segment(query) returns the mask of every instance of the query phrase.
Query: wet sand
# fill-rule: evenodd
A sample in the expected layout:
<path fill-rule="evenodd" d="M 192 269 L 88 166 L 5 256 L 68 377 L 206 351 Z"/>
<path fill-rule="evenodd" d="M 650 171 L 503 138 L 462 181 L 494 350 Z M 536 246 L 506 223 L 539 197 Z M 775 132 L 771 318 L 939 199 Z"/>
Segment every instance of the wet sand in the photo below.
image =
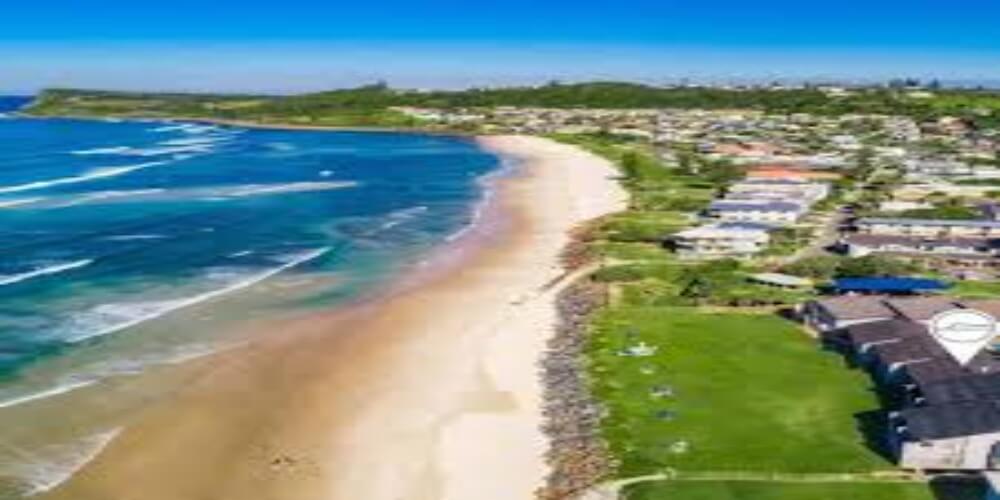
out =
<path fill-rule="evenodd" d="M 428 270 L 416 274 L 389 296 L 324 314 L 260 326 L 262 340 L 211 359 L 192 382 L 174 398 L 149 409 L 74 478 L 44 498 L 80 500 L 280 499 L 311 500 L 511 500 L 531 498 L 546 474 L 544 459 L 546 440 L 540 430 L 542 389 L 537 366 L 555 321 L 554 294 L 569 281 L 558 261 L 570 229 L 582 222 L 625 207 L 625 192 L 615 183 L 613 168 L 601 159 L 572 147 L 526 136 L 482 138 L 485 147 L 523 161 L 516 174 L 499 181 L 488 213 L 474 231 Z"/>

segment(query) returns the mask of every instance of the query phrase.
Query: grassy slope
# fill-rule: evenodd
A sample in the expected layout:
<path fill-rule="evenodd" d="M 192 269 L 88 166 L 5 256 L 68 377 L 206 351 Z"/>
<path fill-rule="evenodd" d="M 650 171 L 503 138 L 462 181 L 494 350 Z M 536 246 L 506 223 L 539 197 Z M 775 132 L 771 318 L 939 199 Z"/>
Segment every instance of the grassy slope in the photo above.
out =
<path fill-rule="evenodd" d="M 640 308 L 619 306 L 605 312 L 596 321 L 596 331 L 590 351 L 595 391 L 610 409 L 605 432 L 622 464 L 620 475 L 631 476 L 655 472 L 667 467 L 681 470 L 794 472 L 862 472 L 893 468 L 891 464 L 867 448 L 854 417 L 879 408 L 863 374 L 847 370 L 838 356 L 819 351 L 815 342 L 788 322 L 775 316 L 736 314 L 706 314 L 690 308 Z M 660 347 L 655 356 L 644 358 L 618 356 L 618 350 L 641 341 Z M 654 398 L 649 389 L 662 384 L 674 389 L 675 397 Z M 680 440 L 690 444 L 689 452 L 677 454 L 670 447 Z M 676 413 L 672 421 L 657 419 L 656 413 L 664 410 Z"/>
<path fill-rule="evenodd" d="M 878 500 L 933 500 L 937 498 L 952 500 L 977 500 L 983 496 L 979 491 L 935 496 L 925 484 L 878 483 L 805 483 L 801 484 L 756 482 L 674 482 L 672 483 L 645 483 L 631 488 L 625 497 L 629 500 L 828 500 L 851 499 Z"/>
<path fill-rule="evenodd" d="M 628 477 L 664 470 L 797 473 L 804 472 L 867 472 L 894 469 L 892 464 L 867 447 L 856 416 L 870 416 L 879 406 L 864 374 L 846 369 L 839 357 L 820 351 L 817 345 L 793 324 L 775 316 L 709 313 L 686 307 L 658 307 L 674 302 L 678 292 L 676 277 L 691 264 L 677 261 L 649 236 L 657 236 L 692 223 L 686 210 L 663 210 L 661 200 L 665 197 L 687 196 L 707 200 L 714 192 L 697 178 L 685 176 L 648 158 L 641 162 L 640 176 L 625 182 L 633 196 L 632 209 L 608 219 L 595 233 L 591 246 L 612 268 L 631 267 L 629 282 L 612 284 L 621 292 L 616 303 L 597 315 L 588 355 L 595 392 L 610 411 L 604 423 L 606 437 L 621 465 L 615 476 Z M 930 500 L 930 489 L 924 484 L 826 484 L 666 482 L 638 486 L 629 498 L 644 500 L 777 500 L 851 498 Z M 560 138 L 620 162 L 625 149 L 641 150 L 641 146 L 597 137 Z M 622 357 L 616 354 L 623 348 L 641 341 L 660 347 L 656 355 L 648 358 Z M 675 391 L 674 397 L 654 398 L 649 391 L 655 386 L 668 386 Z M 685 454 L 670 448 L 682 441 L 691 446 Z M 671 421 L 657 417 L 665 411 L 674 413 Z M 598 277 L 614 277 L 607 266 Z M 765 293 L 742 285 L 750 293 Z"/>

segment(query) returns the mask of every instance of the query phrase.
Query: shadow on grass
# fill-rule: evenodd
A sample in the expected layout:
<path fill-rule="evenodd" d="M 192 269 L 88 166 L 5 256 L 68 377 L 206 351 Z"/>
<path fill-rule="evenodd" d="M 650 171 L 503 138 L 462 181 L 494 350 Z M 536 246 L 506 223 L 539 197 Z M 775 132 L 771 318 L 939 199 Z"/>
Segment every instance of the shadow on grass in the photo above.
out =
<path fill-rule="evenodd" d="M 930 488 L 934 499 L 939 500 L 980 500 L 984 499 L 987 488 L 986 482 L 979 476 L 945 476 L 932 479 L 930 483 Z"/>
<path fill-rule="evenodd" d="M 895 457 L 889 445 L 888 433 L 888 412 L 881 409 L 854 414 L 854 418 L 856 423 L 857 430 L 864 440 L 865 446 L 888 462 L 895 463 Z"/>

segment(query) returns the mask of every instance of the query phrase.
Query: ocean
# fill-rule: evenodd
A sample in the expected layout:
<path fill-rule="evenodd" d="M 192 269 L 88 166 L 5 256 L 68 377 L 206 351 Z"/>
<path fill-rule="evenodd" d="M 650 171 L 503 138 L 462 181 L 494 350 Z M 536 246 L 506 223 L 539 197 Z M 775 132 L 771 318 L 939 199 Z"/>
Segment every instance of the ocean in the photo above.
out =
<path fill-rule="evenodd" d="M 501 161 L 466 138 L 410 134 L 268 130 L 170 121 L 27 119 L 9 114 L 27 101 L 0 97 L 0 444 L 0 497 L 41 492 L 56 485 L 97 452 L 156 394 L 122 394 L 123 382 L 246 342 L 237 332 L 255 322 L 325 309 L 373 291 L 459 234 L 475 220 L 485 189 L 483 178 L 500 170 Z"/>

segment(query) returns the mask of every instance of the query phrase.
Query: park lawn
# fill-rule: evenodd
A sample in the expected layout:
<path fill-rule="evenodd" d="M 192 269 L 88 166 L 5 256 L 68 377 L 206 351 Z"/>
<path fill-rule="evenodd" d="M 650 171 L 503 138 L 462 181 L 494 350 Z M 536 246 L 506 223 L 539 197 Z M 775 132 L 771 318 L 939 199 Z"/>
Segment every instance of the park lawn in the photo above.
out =
<path fill-rule="evenodd" d="M 990 281 L 956 281 L 949 293 L 949 294 L 964 298 L 974 299 L 987 298 L 996 298 L 1000 297 L 1000 282 Z"/>
<path fill-rule="evenodd" d="M 866 446 L 856 415 L 871 423 L 879 405 L 864 374 L 845 368 L 841 357 L 823 351 L 795 325 L 777 316 L 729 313 L 704 313 L 692 308 L 616 306 L 597 315 L 588 352 L 594 392 L 608 409 L 603 429 L 614 454 L 622 462 L 617 476 L 628 477 L 661 471 L 665 468 L 706 471 L 817 472 L 860 472 L 891 469 L 893 465 Z M 655 355 L 647 357 L 619 356 L 619 351 L 640 342 L 659 347 Z M 654 397 L 650 392 L 655 386 L 668 387 L 675 393 L 672 397 Z"/>
<path fill-rule="evenodd" d="M 665 261 L 669 259 L 675 261 L 672 255 L 659 244 L 636 242 L 597 241 L 591 245 L 597 255 L 606 258 L 621 261 Z"/>
<path fill-rule="evenodd" d="M 626 242 L 638 242 L 657 243 L 662 241 L 669 235 L 689 227 L 692 223 L 691 217 L 679 212 L 672 211 L 660 212 L 645 212 L 629 211 L 609 217 L 602 225 L 598 234 L 603 238 L 611 241 Z"/>
<path fill-rule="evenodd" d="M 883 500 L 934 500 L 939 497 L 935 495 L 929 485 L 922 483 L 790 483 L 739 481 L 716 482 L 659 482 L 641 483 L 629 488 L 623 498 L 630 500 L 835 500 L 846 499 Z M 969 500 L 982 498 L 982 491 L 957 492 L 954 496 L 949 493 L 947 500 Z"/>

